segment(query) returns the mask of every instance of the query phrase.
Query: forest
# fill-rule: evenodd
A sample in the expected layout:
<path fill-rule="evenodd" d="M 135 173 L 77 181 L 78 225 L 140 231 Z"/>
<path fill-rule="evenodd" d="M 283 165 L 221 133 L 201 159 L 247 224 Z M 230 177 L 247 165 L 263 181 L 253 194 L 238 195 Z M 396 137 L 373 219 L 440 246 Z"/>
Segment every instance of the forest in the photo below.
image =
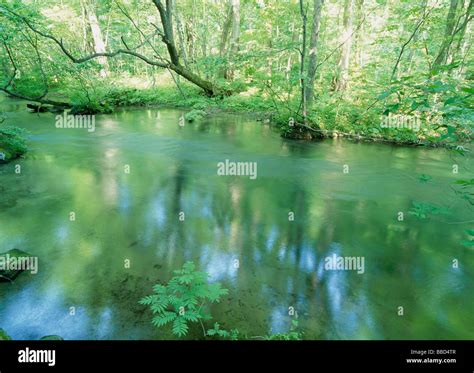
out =
<path fill-rule="evenodd" d="M 286 339 L 473 339 L 474 234 L 473 224 L 474 188 L 471 147 L 474 127 L 474 0 L 0 0 L 0 253 L 7 255 L 0 266 L 0 339 Z M 22 257 L 38 260 L 37 273 L 7 264 Z M 337 263 L 326 269 L 324 262 Z"/>
<path fill-rule="evenodd" d="M 349 0 L 341 1 L 144 1 L 80 1 L 76 2 L 54 1 L 6 1 L 0 8 L 2 23 L 2 89 L 8 96 L 31 100 L 34 110 L 59 110 L 69 108 L 76 114 L 108 113 L 122 106 L 174 105 L 194 109 L 187 116 L 192 121 L 217 110 L 257 112 L 261 118 L 279 126 L 286 137 L 315 138 L 344 136 L 411 144 L 430 144 L 450 141 L 468 141 L 472 136 L 473 71 L 472 34 L 473 2 L 468 0 L 432 1 Z M 391 125 L 380 125 L 390 114 L 394 119 Z M 420 122 L 421 128 L 407 124 L 413 117 Z"/>

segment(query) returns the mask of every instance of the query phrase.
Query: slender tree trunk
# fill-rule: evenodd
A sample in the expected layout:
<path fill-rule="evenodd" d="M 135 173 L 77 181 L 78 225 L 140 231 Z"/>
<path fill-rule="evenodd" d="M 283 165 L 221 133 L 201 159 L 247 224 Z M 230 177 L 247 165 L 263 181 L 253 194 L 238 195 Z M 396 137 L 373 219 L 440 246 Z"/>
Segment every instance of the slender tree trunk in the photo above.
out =
<path fill-rule="evenodd" d="M 208 54 L 208 37 L 207 33 L 208 27 L 208 14 L 206 4 L 203 0 L 202 4 L 203 18 L 204 19 L 201 23 L 202 27 L 200 31 L 201 37 L 201 42 L 202 58 L 206 58 Z"/>
<path fill-rule="evenodd" d="M 167 67 L 178 74 L 199 87 L 209 96 L 213 96 L 225 94 L 229 94 L 231 92 L 222 92 L 209 81 L 202 78 L 181 64 L 180 57 L 177 51 L 174 35 L 173 22 L 173 0 L 166 0 L 166 7 L 161 0 L 153 0 L 153 2 L 157 8 L 160 15 L 163 31 L 162 38 L 167 48 L 170 59 L 170 63 Z"/>
<path fill-rule="evenodd" d="M 231 57 L 235 56 L 238 51 L 239 46 L 240 32 L 240 0 L 231 0 L 232 12 L 232 28 L 230 40 L 230 51 Z"/>
<path fill-rule="evenodd" d="M 180 15 L 176 6 L 175 4 L 176 20 L 176 28 L 178 33 L 179 47 L 180 55 L 182 58 L 185 66 L 189 68 L 188 61 L 186 47 L 185 39 L 185 35 L 183 27 L 183 23 Z"/>
<path fill-rule="evenodd" d="M 344 30 L 342 36 L 341 41 L 342 45 L 342 49 L 334 81 L 334 89 L 337 91 L 344 91 L 347 87 L 349 79 L 349 65 L 351 48 L 352 44 L 353 22 L 353 16 L 354 0 L 345 0 L 344 8 L 343 25 Z"/>
<path fill-rule="evenodd" d="M 227 16 L 224 23 L 220 46 L 220 56 L 225 58 L 224 65 L 220 72 L 220 76 L 232 81 L 234 75 L 234 71 L 231 65 L 232 58 L 237 54 L 239 46 L 240 32 L 240 0 L 229 0 Z"/>
<path fill-rule="evenodd" d="M 219 53 L 220 57 L 225 57 L 227 53 L 227 47 L 229 39 L 231 26 L 232 24 L 232 6 L 230 2 L 229 3 L 226 7 L 226 15 L 222 29 L 222 31 L 219 49 Z"/>
<path fill-rule="evenodd" d="M 82 52 L 85 53 L 87 52 L 87 27 L 86 12 L 85 5 L 83 1 L 81 1 L 81 8 L 82 28 Z"/>
<path fill-rule="evenodd" d="M 467 31 L 469 30 L 470 22 L 471 21 L 473 16 L 472 13 L 474 6 L 474 0 L 470 0 L 465 11 L 464 19 L 460 27 L 459 32 L 460 33 L 458 41 L 454 51 L 453 54 L 458 54 L 462 52 L 463 46 L 465 46 L 467 42 L 464 38 L 466 34 Z"/>
<path fill-rule="evenodd" d="M 446 23 L 444 38 L 438 54 L 433 65 L 435 67 L 446 64 L 450 50 L 453 38 L 453 35 L 456 23 L 456 14 L 458 5 L 460 0 L 451 0 L 447 18 Z"/>
<path fill-rule="evenodd" d="M 412 67 L 413 63 L 413 58 L 415 54 L 415 45 L 411 47 L 408 53 L 407 60 L 407 73 L 410 74 L 411 72 Z M 426 15 L 427 3 L 428 5 L 428 0 L 423 0 L 422 9 L 422 13 Z M 417 32 L 416 32 L 413 37 L 412 41 L 414 45 L 417 42 L 419 37 L 419 33 Z"/>
<path fill-rule="evenodd" d="M 95 53 L 105 53 L 106 51 L 105 43 L 103 38 L 102 31 L 100 27 L 98 19 L 96 14 L 95 3 L 91 2 L 85 2 L 84 6 L 91 30 L 94 43 L 94 49 Z M 106 57 L 99 57 L 98 60 L 99 63 L 102 67 L 100 73 L 101 77 L 106 77 L 109 71 L 108 62 Z"/>
<path fill-rule="evenodd" d="M 185 31 L 186 35 L 187 47 L 187 54 L 189 61 L 191 64 L 195 63 L 195 41 L 194 30 L 192 24 L 192 22 L 186 22 L 186 26 Z"/>
<path fill-rule="evenodd" d="M 407 40 L 402 46 L 399 53 L 395 64 L 392 70 L 392 73 L 390 78 L 390 82 L 391 82 L 398 78 L 399 72 L 399 67 L 401 60 L 406 48 L 414 40 L 415 40 L 421 27 L 428 17 L 432 9 L 428 10 L 424 6 L 423 13 L 421 19 L 417 23 L 413 31 L 410 36 Z"/>
<path fill-rule="evenodd" d="M 306 47 L 307 31 L 307 16 L 306 11 L 304 5 L 304 0 L 299 0 L 300 11 L 300 15 L 302 19 L 302 45 L 300 51 L 300 82 L 301 96 L 300 109 L 302 111 L 303 122 L 305 126 L 307 123 L 307 113 L 306 94 L 305 96 L 307 80 L 305 74 Z"/>
<path fill-rule="evenodd" d="M 286 66 L 285 73 L 285 77 L 288 83 L 289 83 L 290 78 L 290 74 L 292 62 L 292 51 L 289 51 Z M 294 21 L 291 25 L 291 36 L 292 34 L 291 40 L 291 42 L 292 46 L 295 42 L 296 36 L 295 28 L 296 29 Z"/>
<path fill-rule="evenodd" d="M 466 65 L 464 60 L 467 58 L 469 51 L 472 46 L 470 43 L 472 44 L 472 24 L 466 18 L 465 26 L 462 31 L 462 35 L 459 40 L 456 49 L 456 54 L 462 62 L 457 70 L 453 76 L 460 78 Z M 472 5 L 474 0 L 470 0 L 469 9 L 472 9 Z M 465 37 L 466 34 L 469 37 Z"/>
<path fill-rule="evenodd" d="M 312 25 L 312 29 L 310 42 L 309 59 L 308 65 L 307 82 L 305 92 L 307 109 L 310 110 L 313 102 L 314 94 L 314 83 L 316 74 L 318 59 L 318 43 L 320 30 L 320 26 L 322 7 L 325 0 L 314 0 L 314 7 Z"/>
<path fill-rule="evenodd" d="M 364 22 L 365 15 L 364 6 L 364 0 L 356 0 L 356 18 L 359 22 L 359 26 L 356 33 L 355 40 L 355 59 L 356 63 L 360 68 L 364 65 L 363 57 L 364 45 L 364 35 L 365 31 Z"/>

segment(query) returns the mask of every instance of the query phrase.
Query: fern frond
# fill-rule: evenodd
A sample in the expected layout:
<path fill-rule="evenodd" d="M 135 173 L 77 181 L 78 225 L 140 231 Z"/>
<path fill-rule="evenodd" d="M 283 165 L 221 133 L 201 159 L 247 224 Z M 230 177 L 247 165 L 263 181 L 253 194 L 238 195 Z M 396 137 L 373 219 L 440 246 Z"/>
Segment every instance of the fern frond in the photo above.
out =
<path fill-rule="evenodd" d="M 181 337 L 187 334 L 189 330 L 186 320 L 182 317 L 178 317 L 173 321 L 173 325 L 172 332 L 179 337 Z"/>
<path fill-rule="evenodd" d="M 167 298 L 165 297 L 158 297 L 151 305 L 150 307 L 153 313 L 161 313 L 166 310 L 166 306 L 167 307 L 169 303 Z"/>
<path fill-rule="evenodd" d="M 177 317 L 176 313 L 167 311 L 169 312 L 165 312 L 160 315 L 154 317 L 152 321 L 153 324 L 158 327 L 161 327 L 176 319 Z"/>

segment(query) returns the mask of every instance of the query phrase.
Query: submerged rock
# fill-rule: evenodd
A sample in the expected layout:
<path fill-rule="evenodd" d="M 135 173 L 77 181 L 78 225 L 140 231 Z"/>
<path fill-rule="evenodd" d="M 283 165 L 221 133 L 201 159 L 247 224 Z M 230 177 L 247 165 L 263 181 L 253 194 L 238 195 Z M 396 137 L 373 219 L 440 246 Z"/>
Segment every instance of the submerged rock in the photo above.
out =
<path fill-rule="evenodd" d="M 0 282 L 11 282 L 23 272 L 26 268 L 20 268 L 23 266 L 14 265 L 16 266 L 10 265 L 9 266 L 8 262 L 18 261 L 19 258 L 26 258 L 31 257 L 31 255 L 18 249 L 13 249 L 4 253 L 0 253 Z"/>
<path fill-rule="evenodd" d="M 64 340 L 63 338 L 57 335 L 48 335 L 50 336 L 45 336 L 39 339 L 42 341 L 46 341 L 48 340 L 55 341 L 60 341 Z"/>

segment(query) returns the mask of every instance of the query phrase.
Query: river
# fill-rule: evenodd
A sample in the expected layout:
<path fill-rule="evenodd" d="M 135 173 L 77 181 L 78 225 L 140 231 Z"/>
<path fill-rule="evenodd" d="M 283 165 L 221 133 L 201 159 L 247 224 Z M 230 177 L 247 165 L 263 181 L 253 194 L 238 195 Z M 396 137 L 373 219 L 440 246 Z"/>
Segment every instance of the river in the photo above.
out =
<path fill-rule="evenodd" d="M 230 293 L 211 309 L 215 320 L 228 329 L 236 329 L 248 337 L 289 331 L 292 317 L 288 310 L 298 313 L 299 328 L 307 339 L 467 339 L 474 338 L 474 251 L 461 245 L 473 216 L 471 206 L 452 191 L 453 181 L 468 177 L 473 157 L 460 157 L 442 149 L 412 148 L 334 140 L 308 142 L 282 139 L 274 129 L 247 116 L 216 114 L 196 123 L 180 124 L 181 110 L 172 109 L 138 109 L 97 116 L 95 131 L 55 128 L 55 115 L 27 113 L 23 102 L 8 100 L 0 104 L 8 123 L 28 129 L 30 150 L 26 158 L 0 167 L 0 253 L 17 247 L 39 258 L 39 274 L 22 273 L 13 283 L 0 283 L 0 326 L 15 339 L 34 339 L 54 334 L 70 339 L 173 339 L 170 328 L 157 329 L 151 324 L 152 312 L 137 303 L 141 297 L 151 293 L 153 284 L 166 282 L 185 261 L 194 261 L 198 269 L 208 272 L 210 281 L 220 281 Z M 256 177 L 217 175 L 218 163 L 227 161 L 254 163 L 258 166 Z M 363 257 L 364 270 L 326 270 L 326 257 Z M 448 211 L 421 219 L 409 212 L 415 201 L 443 207 Z M 202 338 L 200 326 L 194 325 L 187 338 Z M 453 174 L 453 165 L 458 165 L 459 174 Z M 15 173 L 15 165 L 21 165 L 21 173 Z"/>

